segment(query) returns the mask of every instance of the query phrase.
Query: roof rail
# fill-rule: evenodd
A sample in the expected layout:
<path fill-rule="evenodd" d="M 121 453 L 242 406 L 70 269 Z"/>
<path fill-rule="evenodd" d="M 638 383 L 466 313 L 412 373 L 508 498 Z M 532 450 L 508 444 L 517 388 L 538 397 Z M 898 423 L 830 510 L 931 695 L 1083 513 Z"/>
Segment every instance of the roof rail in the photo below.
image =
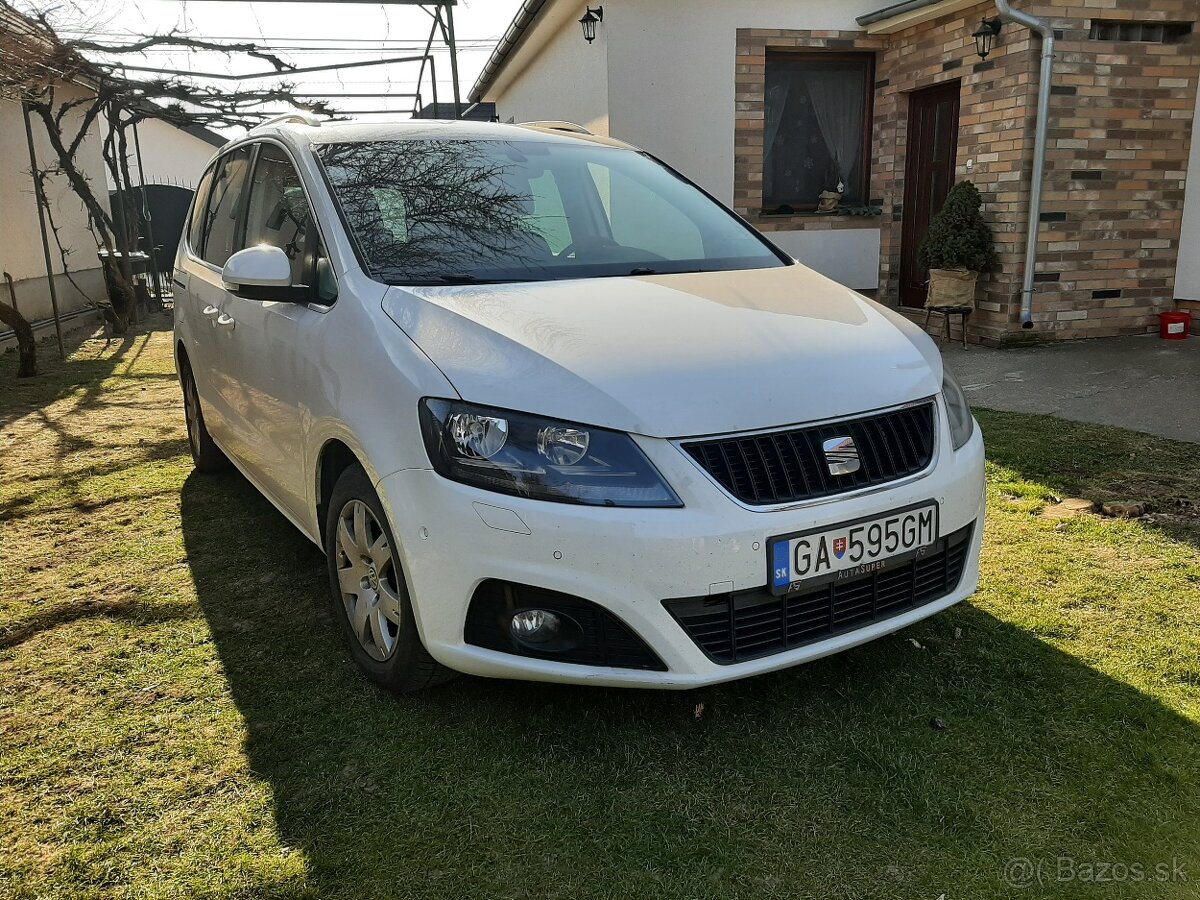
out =
<path fill-rule="evenodd" d="M 547 129 L 588 135 L 592 135 L 592 132 L 580 125 L 566 121 L 552 120 L 534 121 L 519 123 L 519 127 L 527 127 Z"/>
<path fill-rule="evenodd" d="M 270 117 L 254 126 L 253 130 L 294 121 L 313 127 L 320 127 L 322 123 L 318 117 L 310 113 L 302 112 L 290 112 Z"/>

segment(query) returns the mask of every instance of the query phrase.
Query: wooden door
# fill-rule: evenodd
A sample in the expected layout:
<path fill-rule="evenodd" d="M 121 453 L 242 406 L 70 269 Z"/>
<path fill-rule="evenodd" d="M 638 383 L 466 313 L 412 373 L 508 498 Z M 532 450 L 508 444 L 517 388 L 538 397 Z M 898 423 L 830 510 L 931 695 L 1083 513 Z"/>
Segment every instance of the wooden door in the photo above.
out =
<path fill-rule="evenodd" d="M 902 306 L 919 307 L 925 305 L 927 270 L 917 262 L 917 251 L 927 232 L 932 216 L 939 211 L 953 183 L 958 143 L 960 84 L 957 80 L 911 93 L 910 98 L 903 215 L 902 220 L 899 299 Z"/>

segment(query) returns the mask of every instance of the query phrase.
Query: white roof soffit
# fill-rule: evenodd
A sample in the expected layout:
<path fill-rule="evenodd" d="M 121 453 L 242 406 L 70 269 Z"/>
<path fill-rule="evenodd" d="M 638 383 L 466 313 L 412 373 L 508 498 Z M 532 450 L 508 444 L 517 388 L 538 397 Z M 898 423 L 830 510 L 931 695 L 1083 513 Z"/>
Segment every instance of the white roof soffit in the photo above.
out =
<path fill-rule="evenodd" d="M 890 34 L 978 5 L 978 0 L 940 0 L 940 2 L 933 2 L 918 6 L 915 4 L 896 4 L 897 14 L 865 24 L 865 29 L 868 34 Z M 905 11 L 904 7 L 917 6 Z"/>
<path fill-rule="evenodd" d="M 582 13 L 586 5 L 585 0 L 524 0 L 508 32 L 495 49 L 468 96 L 473 101 L 490 101 L 502 94 L 546 48 L 558 33 L 565 28 L 579 28 L 575 21 Z"/>

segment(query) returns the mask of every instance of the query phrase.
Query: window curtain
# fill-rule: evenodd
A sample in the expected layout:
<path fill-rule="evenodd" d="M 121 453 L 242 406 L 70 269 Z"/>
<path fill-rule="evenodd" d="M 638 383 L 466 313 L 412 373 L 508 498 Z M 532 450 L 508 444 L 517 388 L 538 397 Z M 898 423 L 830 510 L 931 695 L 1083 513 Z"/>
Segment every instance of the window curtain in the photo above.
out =
<path fill-rule="evenodd" d="M 803 75 L 815 116 L 843 186 L 850 185 L 850 176 L 861 150 L 864 108 L 864 88 L 861 72 L 842 69 L 812 69 Z"/>
<path fill-rule="evenodd" d="M 774 190 L 775 156 L 774 145 L 780 130 L 790 90 L 790 80 L 786 74 L 767 87 L 765 101 L 764 166 L 764 196 L 771 196 Z"/>

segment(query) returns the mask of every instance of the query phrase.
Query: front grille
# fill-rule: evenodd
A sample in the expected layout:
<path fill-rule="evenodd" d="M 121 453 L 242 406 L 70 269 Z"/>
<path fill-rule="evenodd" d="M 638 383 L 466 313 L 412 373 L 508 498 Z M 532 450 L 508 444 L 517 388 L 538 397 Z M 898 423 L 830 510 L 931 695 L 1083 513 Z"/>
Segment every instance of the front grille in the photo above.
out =
<path fill-rule="evenodd" d="M 933 401 L 918 405 L 838 422 L 758 434 L 711 439 L 684 443 L 682 447 L 732 495 L 748 505 L 770 505 L 830 496 L 890 482 L 924 470 L 932 459 L 934 443 Z M 861 465 L 853 474 L 831 475 L 822 445 L 825 440 L 848 436 L 854 439 Z"/>
<path fill-rule="evenodd" d="M 663 605 L 709 658 L 722 665 L 741 662 L 809 644 L 903 613 L 949 595 L 958 587 L 966 562 L 973 526 L 969 525 L 939 540 L 931 552 L 894 563 L 874 572 L 775 597 L 766 587 L 723 595 L 666 600 Z"/>
<path fill-rule="evenodd" d="M 661 671 L 668 669 L 653 651 L 630 629 L 614 615 L 593 602 L 575 596 L 527 585 L 493 579 L 485 581 L 478 587 L 470 603 L 464 629 L 464 638 L 468 644 L 522 656 L 583 665 Z M 573 647 L 552 651 L 544 651 L 516 643 L 508 630 L 513 612 L 525 608 L 539 608 L 561 613 L 579 624 L 582 637 Z"/>

